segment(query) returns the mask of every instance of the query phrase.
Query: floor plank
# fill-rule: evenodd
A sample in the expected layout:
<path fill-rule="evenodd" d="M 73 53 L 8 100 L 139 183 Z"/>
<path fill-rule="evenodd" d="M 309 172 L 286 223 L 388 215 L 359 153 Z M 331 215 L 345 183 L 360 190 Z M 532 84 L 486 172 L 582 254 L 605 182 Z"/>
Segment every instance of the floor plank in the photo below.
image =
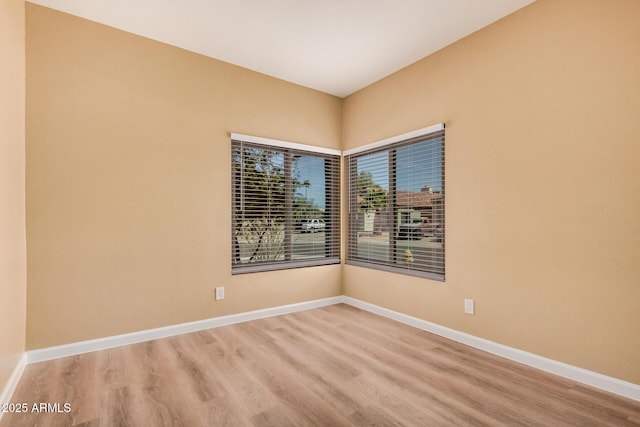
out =
<path fill-rule="evenodd" d="M 542 372 L 346 305 L 340 304 L 321 308 L 28 365 L 12 398 L 12 403 L 57 403 L 61 409 L 65 403 L 71 404 L 71 411 L 7 413 L 0 423 L 0 427 L 29 426 L 335 426 L 500 426 L 640 426 L 640 403 Z"/>

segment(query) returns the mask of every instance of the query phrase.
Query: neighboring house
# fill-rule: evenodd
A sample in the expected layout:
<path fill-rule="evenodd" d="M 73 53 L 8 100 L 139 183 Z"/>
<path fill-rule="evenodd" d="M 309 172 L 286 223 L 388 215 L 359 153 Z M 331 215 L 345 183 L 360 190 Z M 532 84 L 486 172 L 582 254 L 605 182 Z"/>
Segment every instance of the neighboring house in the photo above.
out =
<path fill-rule="evenodd" d="M 419 216 L 424 219 L 428 219 L 431 223 L 440 224 L 444 224 L 444 211 L 442 208 L 444 200 L 444 196 L 439 192 L 433 190 L 429 187 L 425 187 L 419 192 L 404 190 L 397 190 L 395 193 L 395 203 L 392 209 L 394 211 L 404 210 L 405 211 L 413 210 L 419 212 Z M 395 217 L 390 210 L 376 210 L 373 229 L 374 233 L 390 231 L 393 221 L 391 218 Z M 358 224 L 361 226 L 365 216 L 365 212 L 360 212 L 358 216 Z M 357 203 L 363 202 L 363 198 L 357 195 Z"/>
<path fill-rule="evenodd" d="M 402 190 L 396 191 L 396 195 L 395 204 L 397 209 L 413 209 L 420 212 L 422 218 L 427 218 L 435 223 L 440 223 L 444 222 L 443 211 L 440 207 L 441 207 L 444 200 L 443 195 L 438 192 L 434 191 L 429 187 L 425 187 L 422 191 L 418 192 Z"/>

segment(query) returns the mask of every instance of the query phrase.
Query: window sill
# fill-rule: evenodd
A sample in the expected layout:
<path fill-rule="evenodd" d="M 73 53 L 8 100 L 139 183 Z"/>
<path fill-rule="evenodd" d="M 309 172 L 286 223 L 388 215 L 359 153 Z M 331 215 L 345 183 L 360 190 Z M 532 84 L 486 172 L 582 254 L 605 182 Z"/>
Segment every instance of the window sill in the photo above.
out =
<path fill-rule="evenodd" d="M 355 266 L 383 271 L 398 274 L 413 276 L 440 282 L 446 282 L 445 275 L 416 270 L 400 267 L 392 266 L 385 264 L 378 264 L 364 261 L 354 260 L 346 260 L 345 264 Z"/>
<path fill-rule="evenodd" d="M 283 270 L 298 268 L 303 268 L 328 265 L 340 264 L 340 258 L 323 258 L 321 259 L 299 261 L 285 261 L 276 263 L 262 264 L 247 264 L 235 266 L 232 267 L 232 275 L 260 272 Z"/>

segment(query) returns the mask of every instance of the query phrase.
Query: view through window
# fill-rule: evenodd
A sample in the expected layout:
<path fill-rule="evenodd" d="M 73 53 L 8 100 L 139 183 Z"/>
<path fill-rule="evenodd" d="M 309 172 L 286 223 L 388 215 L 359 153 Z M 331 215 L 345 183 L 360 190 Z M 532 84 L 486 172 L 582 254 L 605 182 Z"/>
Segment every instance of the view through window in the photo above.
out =
<path fill-rule="evenodd" d="M 340 156 L 261 144 L 239 140 L 232 140 L 233 201 L 232 240 L 233 259 L 232 264 L 234 273 L 333 263 L 339 263 L 339 178 Z"/>
<path fill-rule="evenodd" d="M 348 263 L 443 280 L 445 276 L 444 238 L 445 231 L 444 129 L 369 150 L 347 155 L 349 171 L 349 220 Z"/>

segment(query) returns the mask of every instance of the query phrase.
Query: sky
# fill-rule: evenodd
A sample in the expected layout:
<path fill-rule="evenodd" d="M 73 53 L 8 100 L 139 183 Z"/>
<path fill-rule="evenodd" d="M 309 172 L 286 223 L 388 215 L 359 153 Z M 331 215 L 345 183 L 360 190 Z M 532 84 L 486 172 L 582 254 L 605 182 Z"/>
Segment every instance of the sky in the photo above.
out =
<path fill-rule="evenodd" d="M 301 182 L 308 180 L 311 185 L 307 188 L 301 186 L 295 189 L 296 194 L 304 197 L 305 193 L 308 199 L 313 199 L 314 204 L 321 208 L 325 208 L 325 182 L 324 159 L 320 157 L 308 156 L 299 156 L 295 162 L 294 168 L 294 178 Z"/>
<path fill-rule="evenodd" d="M 442 187 L 442 178 L 440 170 L 443 154 L 442 138 L 438 138 L 398 148 L 396 152 L 397 178 L 397 189 L 411 191 L 420 192 L 424 186 L 429 186 L 435 191 L 440 191 Z M 358 158 L 357 163 L 358 172 L 365 171 L 372 173 L 374 182 L 385 189 L 389 190 L 389 174 L 388 170 L 389 154 L 388 150 L 363 156 Z"/>

